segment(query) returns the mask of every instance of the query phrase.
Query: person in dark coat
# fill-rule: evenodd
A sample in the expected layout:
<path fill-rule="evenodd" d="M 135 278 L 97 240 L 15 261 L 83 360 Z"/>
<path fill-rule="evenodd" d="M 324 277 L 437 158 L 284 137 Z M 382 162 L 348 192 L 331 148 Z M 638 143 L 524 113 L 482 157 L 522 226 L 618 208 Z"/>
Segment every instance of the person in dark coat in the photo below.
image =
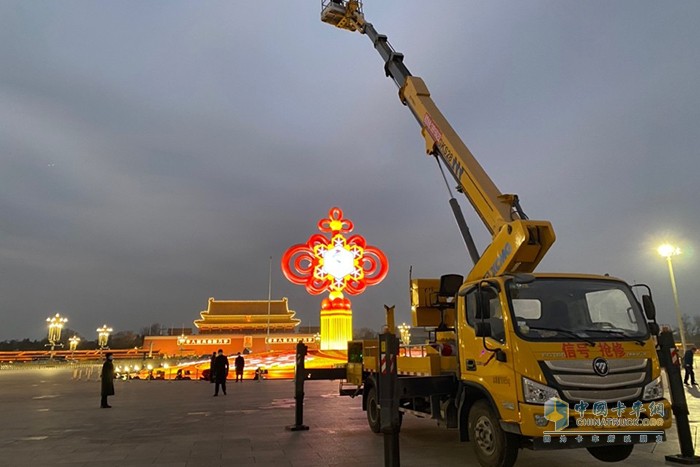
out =
<path fill-rule="evenodd" d="M 220 385 L 224 395 L 226 395 L 226 381 L 229 370 L 229 362 L 227 357 L 223 354 L 223 350 L 219 349 L 216 357 L 214 361 L 215 388 L 215 392 L 214 396 L 218 396 L 219 387 Z"/>
<path fill-rule="evenodd" d="M 236 381 L 237 383 L 240 379 L 241 383 L 243 380 L 243 373 L 245 362 L 244 358 L 239 351 L 234 362 L 235 366 L 236 376 Z"/>
<path fill-rule="evenodd" d="M 209 371 L 209 379 L 211 383 L 215 383 L 215 374 L 214 367 L 215 361 L 217 354 L 216 352 L 213 352 L 211 357 Z"/>
<path fill-rule="evenodd" d="M 105 361 L 102 368 L 101 377 L 101 408 L 111 408 L 107 401 L 107 397 L 115 394 L 114 385 L 114 366 L 112 360 L 112 353 L 108 352 L 105 356 Z"/>
<path fill-rule="evenodd" d="M 697 385 L 695 378 L 694 371 L 694 354 L 697 349 L 693 346 L 684 353 L 683 359 L 683 363 L 685 370 L 684 384 L 688 385 L 689 378 L 693 386 Z"/>

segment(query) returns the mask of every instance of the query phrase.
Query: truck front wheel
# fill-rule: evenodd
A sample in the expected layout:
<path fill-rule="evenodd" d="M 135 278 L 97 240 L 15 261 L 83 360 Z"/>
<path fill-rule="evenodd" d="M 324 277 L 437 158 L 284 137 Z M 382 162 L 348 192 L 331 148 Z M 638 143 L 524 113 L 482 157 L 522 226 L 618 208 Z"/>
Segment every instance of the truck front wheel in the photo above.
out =
<path fill-rule="evenodd" d="M 380 410 L 378 399 L 378 394 L 377 390 L 375 386 L 371 386 L 369 389 L 367 394 L 366 405 L 367 418 L 370 429 L 375 433 L 379 433 L 381 429 Z"/>
<path fill-rule="evenodd" d="M 606 462 L 618 462 L 627 459 L 632 453 L 634 447 L 633 443 L 628 445 L 605 446 L 597 447 L 588 447 L 587 449 L 592 456 L 601 461 Z"/>
<path fill-rule="evenodd" d="M 481 465 L 485 467 L 512 467 L 516 461 L 519 447 L 517 435 L 505 432 L 500 426 L 499 421 L 489 403 L 484 399 L 474 402 L 468 416 L 468 425 L 469 437 L 474 445 L 475 453 Z"/>

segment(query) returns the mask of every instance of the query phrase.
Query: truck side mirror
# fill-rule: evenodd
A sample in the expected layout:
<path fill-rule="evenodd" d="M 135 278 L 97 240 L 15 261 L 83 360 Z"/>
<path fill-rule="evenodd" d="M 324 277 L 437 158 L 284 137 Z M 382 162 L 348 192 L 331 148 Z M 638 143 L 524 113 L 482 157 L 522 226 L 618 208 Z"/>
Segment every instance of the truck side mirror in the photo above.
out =
<path fill-rule="evenodd" d="M 490 294 L 486 290 L 480 289 L 476 295 L 477 301 L 475 313 L 475 318 L 479 320 L 485 320 L 490 319 L 490 302 L 489 304 Z"/>
<path fill-rule="evenodd" d="M 649 322 L 647 323 L 649 331 L 652 335 L 657 336 L 658 336 L 660 332 L 660 328 L 658 324 L 655 322 Z"/>
<path fill-rule="evenodd" d="M 653 301 L 650 295 L 642 295 L 643 308 L 648 320 L 655 321 L 656 317 L 655 306 Z"/>
<path fill-rule="evenodd" d="M 491 337 L 491 325 L 489 322 L 481 321 L 476 323 L 475 334 L 476 332 L 476 337 Z"/>

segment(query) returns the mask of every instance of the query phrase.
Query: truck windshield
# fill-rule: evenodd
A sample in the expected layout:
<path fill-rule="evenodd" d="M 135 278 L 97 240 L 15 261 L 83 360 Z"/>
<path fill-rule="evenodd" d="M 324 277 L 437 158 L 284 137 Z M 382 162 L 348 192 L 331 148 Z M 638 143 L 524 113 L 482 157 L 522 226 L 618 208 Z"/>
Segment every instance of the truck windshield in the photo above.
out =
<path fill-rule="evenodd" d="M 508 284 L 508 292 L 516 333 L 525 339 L 563 341 L 577 337 L 581 340 L 640 340 L 646 337 L 648 333 L 645 319 L 640 307 L 628 286 L 622 282 L 591 279 L 539 278 L 531 282 L 523 284 L 511 280 Z"/>

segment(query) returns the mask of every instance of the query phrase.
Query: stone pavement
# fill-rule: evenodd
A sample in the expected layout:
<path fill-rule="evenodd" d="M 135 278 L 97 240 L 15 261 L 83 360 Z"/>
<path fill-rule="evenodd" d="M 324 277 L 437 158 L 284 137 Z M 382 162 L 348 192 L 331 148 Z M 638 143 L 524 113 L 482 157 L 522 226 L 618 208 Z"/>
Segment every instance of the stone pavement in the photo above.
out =
<path fill-rule="evenodd" d="M 99 409 L 99 381 L 73 381 L 70 369 L 47 369 L 37 370 L 0 370 L 0 466 L 37 466 L 44 465 L 104 467 L 129 466 L 310 466 L 383 466 L 383 437 L 370 432 L 359 399 L 338 396 L 338 383 L 327 381 L 306 382 L 304 422 L 310 431 L 292 432 L 284 429 L 295 422 L 293 381 L 228 382 L 228 396 L 212 397 L 214 387 L 205 381 L 116 381 L 116 395 L 110 399 L 113 409 Z M 470 443 L 458 443 L 456 431 L 437 428 L 432 421 L 406 416 L 400 434 L 401 466 L 477 466 Z M 520 451 L 517 466 L 602 466 L 586 450 L 577 449 L 553 452 Z M 636 447 L 632 456 L 620 465 L 664 465 L 664 455 L 680 452 L 674 427 L 666 443 Z M 688 391 L 692 425 L 691 430 L 695 438 L 700 419 L 700 391 L 693 389 Z"/>

